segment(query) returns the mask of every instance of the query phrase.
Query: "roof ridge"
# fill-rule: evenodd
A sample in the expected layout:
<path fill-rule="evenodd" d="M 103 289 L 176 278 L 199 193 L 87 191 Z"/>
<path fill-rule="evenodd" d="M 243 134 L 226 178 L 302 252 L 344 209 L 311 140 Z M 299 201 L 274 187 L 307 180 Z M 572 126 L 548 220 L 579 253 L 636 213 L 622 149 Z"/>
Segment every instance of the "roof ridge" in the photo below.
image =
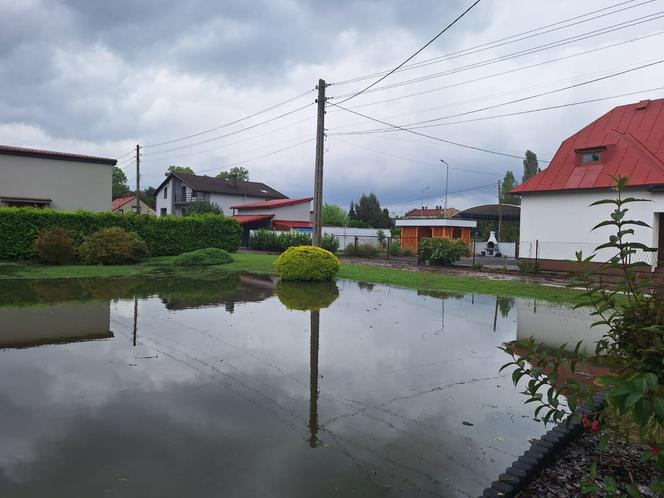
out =
<path fill-rule="evenodd" d="M 619 138 L 625 140 L 628 146 L 634 150 L 641 157 L 645 156 L 645 159 L 664 172 L 664 163 L 644 144 L 631 132 L 627 131 L 625 132 L 621 132 L 616 129 L 610 129 L 609 131 L 619 136 Z"/>

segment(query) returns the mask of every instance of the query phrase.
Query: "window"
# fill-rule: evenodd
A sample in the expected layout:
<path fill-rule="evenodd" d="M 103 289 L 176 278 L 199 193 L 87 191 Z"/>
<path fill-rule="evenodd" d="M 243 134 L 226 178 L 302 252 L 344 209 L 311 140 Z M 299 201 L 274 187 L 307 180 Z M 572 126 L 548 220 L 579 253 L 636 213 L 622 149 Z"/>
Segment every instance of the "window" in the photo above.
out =
<path fill-rule="evenodd" d="M 167 214 L 167 209 L 165 208 L 161 208 L 160 211 L 160 216 L 166 216 Z"/>
<path fill-rule="evenodd" d="M 583 163 L 587 163 L 600 162 L 601 158 L 601 153 L 599 152 L 585 152 L 587 153 L 582 153 L 581 158 L 581 162 Z"/>
<path fill-rule="evenodd" d="M 166 199 L 167 199 L 168 193 L 168 187 L 164 187 L 163 194 L 163 198 Z"/>

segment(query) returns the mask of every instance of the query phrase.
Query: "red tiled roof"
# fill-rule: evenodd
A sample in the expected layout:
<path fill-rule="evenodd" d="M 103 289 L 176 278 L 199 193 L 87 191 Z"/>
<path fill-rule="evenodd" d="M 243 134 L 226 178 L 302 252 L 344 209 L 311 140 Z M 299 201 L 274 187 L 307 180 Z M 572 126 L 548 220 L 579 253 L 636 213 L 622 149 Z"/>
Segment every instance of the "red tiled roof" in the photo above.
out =
<path fill-rule="evenodd" d="M 233 218 L 238 221 L 241 225 L 244 224 L 263 220 L 272 218 L 275 215 L 271 214 L 261 214 L 257 215 L 234 215 Z"/>
<path fill-rule="evenodd" d="M 135 200 L 135 196 L 126 196 L 128 197 L 119 198 L 112 201 L 112 211 L 114 211 L 118 209 L 128 203 Z"/>
<path fill-rule="evenodd" d="M 314 198 L 308 197 L 306 198 L 284 199 L 277 199 L 265 201 L 255 202 L 246 204 L 238 205 L 231 206 L 231 209 L 236 209 L 240 210 L 247 209 L 252 209 L 281 207 L 291 205 L 302 203 L 309 202 Z"/>
<path fill-rule="evenodd" d="M 11 146 L 4 145 L 0 145 L 0 155 L 11 155 L 33 157 L 61 160 L 115 165 L 118 160 L 93 156 L 60 152 Z"/>
<path fill-rule="evenodd" d="M 516 187 L 512 192 L 519 194 L 543 191 L 554 191 L 612 187 L 613 183 L 611 176 L 629 176 L 631 186 L 647 186 L 664 185 L 664 99 L 650 100 L 616 107 L 564 141 L 561 145 L 550 164 L 545 170 Z M 580 164 L 580 152 L 590 149 L 601 150 L 601 160 L 597 163 Z"/>
<path fill-rule="evenodd" d="M 312 224 L 308 221 L 284 220 L 273 220 L 272 224 L 275 229 L 280 229 L 301 228 L 311 228 Z"/>

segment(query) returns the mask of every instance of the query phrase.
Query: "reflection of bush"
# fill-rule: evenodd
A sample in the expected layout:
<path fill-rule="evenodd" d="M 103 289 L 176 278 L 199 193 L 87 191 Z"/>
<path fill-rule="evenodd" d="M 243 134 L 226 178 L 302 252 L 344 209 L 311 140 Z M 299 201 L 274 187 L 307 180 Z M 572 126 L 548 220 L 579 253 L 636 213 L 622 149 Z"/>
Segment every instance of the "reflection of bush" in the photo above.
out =
<path fill-rule="evenodd" d="M 281 280 L 276 288 L 276 293 L 282 304 L 291 310 L 310 311 L 314 311 L 329 307 L 335 301 L 339 295 L 339 291 L 336 283 L 330 281 L 318 282 L 294 282 Z"/>

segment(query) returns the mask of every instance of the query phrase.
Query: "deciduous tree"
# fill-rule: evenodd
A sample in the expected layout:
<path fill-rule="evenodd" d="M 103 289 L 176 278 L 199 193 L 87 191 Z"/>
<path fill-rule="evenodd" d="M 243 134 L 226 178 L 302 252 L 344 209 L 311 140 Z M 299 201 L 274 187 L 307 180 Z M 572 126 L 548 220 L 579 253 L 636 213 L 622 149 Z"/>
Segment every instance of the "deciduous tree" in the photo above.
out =
<path fill-rule="evenodd" d="M 238 181 L 249 181 L 249 171 L 245 168 L 240 166 L 238 167 L 234 167 L 227 171 L 221 171 L 217 176 L 217 178 L 224 179 L 229 179 L 232 177 L 236 176 Z"/>

